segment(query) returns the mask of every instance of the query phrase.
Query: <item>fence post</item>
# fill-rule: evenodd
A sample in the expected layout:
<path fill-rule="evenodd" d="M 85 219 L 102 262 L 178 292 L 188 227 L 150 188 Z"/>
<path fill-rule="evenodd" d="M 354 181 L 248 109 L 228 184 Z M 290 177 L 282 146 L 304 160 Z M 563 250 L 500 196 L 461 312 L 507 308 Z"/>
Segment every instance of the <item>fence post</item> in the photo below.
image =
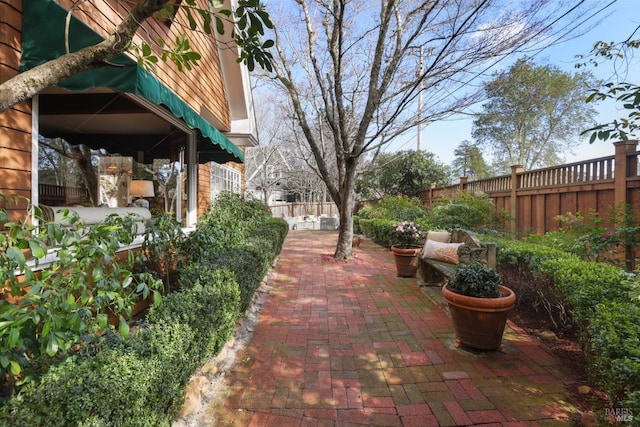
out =
<path fill-rule="evenodd" d="M 511 233 L 515 235 L 518 229 L 518 214 L 517 191 L 519 188 L 519 182 L 517 174 L 523 171 L 522 165 L 512 165 L 511 168 L 511 182 L 510 189 L 511 187 L 510 206 L 509 212 L 511 219 L 511 225 L 510 229 Z"/>
<path fill-rule="evenodd" d="M 615 149 L 614 184 L 614 193 L 615 207 L 624 207 L 628 203 L 627 180 L 628 177 L 636 174 L 637 162 L 637 157 L 635 156 L 638 140 L 629 140 L 627 141 L 614 142 Z M 625 267 L 630 270 L 633 270 L 634 258 L 633 254 L 634 250 L 631 245 L 624 245 L 624 253 Z"/>
<path fill-rule="evenodd" d="M 461 177 L 460 178 L 460 186 L 459 191 L 465 191 L 467 182 L 468 182 L 468 178 L 467 176 L 463 176 Z"/>
<path fill-rule="evenodd" d="M 436 188 L 436 183 L 431 183 L 429 190 L 429 206 L 433 206 L 434 192 L 434 191 Z"/>
<path fill-rule="evenodd" d="M 630 173 L 630 169 L 634 166 L 628 163 L 628 155 L 635 153 L 638 141 L 636 140 L 629 140 L 627 141 L 621 141 L 613 143 L 615 147 L 614 188 L 615 206 L 618 207 L 627 202 L 627 178 Z M 633 162 L 637 164 L 637 160 L 634 155 Z"/>

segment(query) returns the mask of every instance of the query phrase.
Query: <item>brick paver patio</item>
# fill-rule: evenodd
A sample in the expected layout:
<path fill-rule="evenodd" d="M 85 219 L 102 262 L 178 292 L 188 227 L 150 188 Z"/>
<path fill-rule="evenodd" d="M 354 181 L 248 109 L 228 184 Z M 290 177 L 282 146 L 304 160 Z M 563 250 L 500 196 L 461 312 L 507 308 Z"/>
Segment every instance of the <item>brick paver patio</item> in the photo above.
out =
<path fill-rule="evenodd" d="M 214 413 L 215 425 L 242 426 L 452 426 L 467 425 L 532 426 L 567 425 L 571 415 L 577 412 L 569 401 L 565 385 L 569 381 L 558 362 L 532 338 L 510 323 L 505 333 L 502 351 L 484 353 L 455 348 L 452 326 L 438 288 L 420 288 L 416 279 L 397 278 L 391 252 L 366 239 L 354 251 L 356 258 L 345 263 L 331 258 L 337 238 L 337 233 L 321 231 L 291 231 L 287 238 L 270 283 L 272 290 L 264 304 L 252 339 L 237 356 L 235 366 L 226 376 L 224 388 L 210 409 Z"/>

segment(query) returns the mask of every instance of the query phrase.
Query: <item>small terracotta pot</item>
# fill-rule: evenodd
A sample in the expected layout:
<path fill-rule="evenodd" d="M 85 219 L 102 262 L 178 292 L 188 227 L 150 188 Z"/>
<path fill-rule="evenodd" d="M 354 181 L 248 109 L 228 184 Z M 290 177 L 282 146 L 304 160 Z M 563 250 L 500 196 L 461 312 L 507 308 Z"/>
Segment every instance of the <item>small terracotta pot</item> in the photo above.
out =
<path fill-rule="evenodd" d="M 415 277 L 417 272 L 418 264 L 416 255 L 420 252 L 421 248 L 419 247 L 403 248 L 396 246 L 391 246 L 391 251 L 393 252 L 395 260 L 397 273 L 399 277 Z"/>

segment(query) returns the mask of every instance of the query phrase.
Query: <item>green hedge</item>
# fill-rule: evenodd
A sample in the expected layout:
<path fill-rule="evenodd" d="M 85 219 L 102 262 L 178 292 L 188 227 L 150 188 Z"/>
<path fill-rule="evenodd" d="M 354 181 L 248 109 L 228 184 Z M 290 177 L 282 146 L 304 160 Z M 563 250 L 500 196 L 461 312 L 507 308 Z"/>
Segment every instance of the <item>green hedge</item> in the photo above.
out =
<path fill-rule="evenodd" d="M 398 239 L 394 228 L 397 221 L 386 219 L 359 219 L 359 225 L 361 232 L 368 236 L 377 243 L 383 246 L 389 247 L 397 243 Z"/>
<path fill-rule="evenodd" d="M 233 332 L 236 320 L 243 312 L 264 275 L 281 248 L 288 229 L 287 221 L 262 217 L 262 221 L 248 221 L 251 226 L 243 225 L 244 237 L 238 241 L 227 232 L 209 236 L 194 230 L 193 240 L 199 246 L 191 252 L 190 267 L 180 269 L 182 289 L 163 298 L 163 303 L 151 309 L 142 328 L 134 335 L 127 339 L 117 336 L 106 339 L 99 350 L 84 354 L 75 354 L 48 368 L 37 381 L 26 387 L 0 408 L 0 425 L 58 426 L 93 426 L 116 425 L 139 426 L 169 426 L 175 418 L 183 402 L 183 391 L 190 378 L 203 363 L 219 351 Z M 223 239 L 227 247 L 215 244 Z M 196 259 L 195 254 L 202 255 L 202 259 Z M 253 210 L 261 211 L 252 205 Z"/>
<path fill-rule="evenodd" d="M 498 240 L 498 269 L 516 293 L 520 304 L 531 304 L 535 306 L 544 306 L 548 314 L 559 327 L 573 327 L 578 329 L 591 368 L 589 372 L 610 398 L 614 406 L 632 409 L 636 418 L 640 420 L 640 334 L 640 282 L 638 277 L 610 264 L 584 261 L 577 256 L 542 245 L 504 240 Z"/>

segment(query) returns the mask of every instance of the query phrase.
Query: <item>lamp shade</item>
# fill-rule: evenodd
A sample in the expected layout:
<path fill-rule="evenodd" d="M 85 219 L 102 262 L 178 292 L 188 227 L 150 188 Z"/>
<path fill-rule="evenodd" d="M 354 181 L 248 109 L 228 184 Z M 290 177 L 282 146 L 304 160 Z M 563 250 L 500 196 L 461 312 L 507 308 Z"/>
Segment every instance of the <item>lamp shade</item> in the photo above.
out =
<path fill-rule="evenodd" d="M 147 180 L 132 180 L 130 187 L 130 195 L 140 197 L 154 197 L 154 190 L 153 181 Z"/>

